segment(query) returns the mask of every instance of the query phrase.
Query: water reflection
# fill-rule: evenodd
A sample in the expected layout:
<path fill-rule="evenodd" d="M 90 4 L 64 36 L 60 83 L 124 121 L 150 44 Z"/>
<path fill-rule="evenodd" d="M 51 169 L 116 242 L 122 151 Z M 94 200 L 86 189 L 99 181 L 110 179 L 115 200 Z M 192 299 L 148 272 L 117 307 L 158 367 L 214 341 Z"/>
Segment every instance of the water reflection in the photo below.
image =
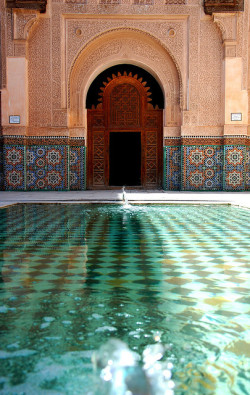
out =
<path fill-rule="evenodd" d="M 164 347 L 167 362 L 173 365 L 173 379 L 175 383 L 174 394 L 214 394 L 247 393 L 249 353 L 249 261 L 249 211 L 224 207 L 132 206 L 126 209 L 120 206 L 52 205 L 18 205 L 0 211 L 0 257 L 2 282 L 0 286 L 1 351 L 3 386 L 5 391 L 27 391 L 26 386 L 39 395 L 44 389 L 64 393 L 81 393 L 79 388 L 87 388 L 86 394 L 94 394 L 96 379 L 93 373 L 91 359 L 92 352 L 114 336 L 127 344 L 130 349 L 137 352 L 143 362 L 143 351 L 153 344 L 161 343 Z M 49 367 L 54 371 L 47 379 Z"/>

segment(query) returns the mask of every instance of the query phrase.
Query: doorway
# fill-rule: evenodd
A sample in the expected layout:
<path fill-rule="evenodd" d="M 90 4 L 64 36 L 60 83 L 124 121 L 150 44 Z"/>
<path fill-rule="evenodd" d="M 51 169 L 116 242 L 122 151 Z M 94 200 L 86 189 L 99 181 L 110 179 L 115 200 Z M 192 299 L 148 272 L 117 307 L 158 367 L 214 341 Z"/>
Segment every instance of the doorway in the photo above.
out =
<path fill-rule="evenodd" d="M 112 74 L 112 78 L 108 78 L 99 89 L 99 104 L 93 106 L 87 112 L 88 126 L 87 169 L 87 189 L 99 189 L 118 188 L 122 186 L 148 188 L 154 189 L 162 186 L 162 173 L 163 165 L 162 154 L 163 132 L 163 111 L 157 106 L 152 104 L 152 92 L 146 82 L 136 74 L 128 73 L 122 73 Z"/>
<path fill-rule="evenodd" d="M 141 132 L 110 132 L 109 151 L 109 186 L 141 186 Z"/>

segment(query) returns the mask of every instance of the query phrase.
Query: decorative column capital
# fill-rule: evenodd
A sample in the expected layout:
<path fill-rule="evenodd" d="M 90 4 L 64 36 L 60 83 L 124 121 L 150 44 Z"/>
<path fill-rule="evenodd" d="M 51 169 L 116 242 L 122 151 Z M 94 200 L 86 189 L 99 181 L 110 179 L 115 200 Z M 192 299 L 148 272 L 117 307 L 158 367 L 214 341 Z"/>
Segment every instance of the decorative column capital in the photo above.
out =
<path fill-rule="evenodd" d="M 221 33 L 224 49 L 224 56 L 225 58 L 230 57 L 236 57 L 237 35 L 237 14 L 235 13 L 216 13 L 214 14 L 213 15 L 213 21 L 215 22 Z"/>
<path fill-rule="evenodd" d="M 14 40 L 25 40 L 27 39 L 32 26 L 38 19 L 38 12 L 31 10 L 33 11 L 25 10 L 15 10 L 14 13 Z"/>
<path fill-rule="evenodd" d="M 223 42 L 228 41 L 235 41 L 237 38 L 237 14 L 235 13 L 226 13 L 228 14 L 222 13 L 214 13 L 213 16 L 213 20 L 221 31 Z"/>

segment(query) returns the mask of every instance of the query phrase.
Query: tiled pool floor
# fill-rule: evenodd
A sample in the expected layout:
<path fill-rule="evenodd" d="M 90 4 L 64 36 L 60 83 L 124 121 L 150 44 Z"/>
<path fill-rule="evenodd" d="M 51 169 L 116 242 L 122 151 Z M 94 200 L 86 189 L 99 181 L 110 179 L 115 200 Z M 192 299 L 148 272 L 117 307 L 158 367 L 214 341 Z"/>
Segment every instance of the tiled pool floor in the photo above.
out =
<path fill-rule="evenodd" d="M 212 395 L 249 394 L 250 332 L 250 252 L 249 248 L 250 222 L 250 210 L 223 206 L 133 205 L 127 209 L 118 205 L 17 205 L 0 210 L 0 232 L 1 248 L 0 252 L 2 281 L 0 286 L 1 350 L 0 394 L 68 394 L 105 395 L 110 393 L 93 369 L 91 361 L 91 354 L 111 337 L 116 337 L 126 342 L 130 348 L 142 355 L 143 350 L 153 343 L 161 342 L 165 351 L 163 359 L 173 364 L 174 395 Z M 161 395 L 165 393 L 156 389 L 152 394 Z"/>

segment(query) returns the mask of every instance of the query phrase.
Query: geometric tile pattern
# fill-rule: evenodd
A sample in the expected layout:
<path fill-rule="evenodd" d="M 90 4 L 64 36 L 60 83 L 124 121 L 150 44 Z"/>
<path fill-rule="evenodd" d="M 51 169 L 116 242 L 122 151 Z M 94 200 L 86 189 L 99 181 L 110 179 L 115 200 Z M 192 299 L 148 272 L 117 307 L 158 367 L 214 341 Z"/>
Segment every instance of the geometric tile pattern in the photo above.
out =
<path fill-rule="evenodd" d="M 249 260 L 250 210 L 221 206 L 181 206 L 153 205 L 149 207 L 140 205 L 126 209 L 122 206 L 74 205 L 18 205 L 0 210 L 0 260 L 2 280 L 0 284 L 1 357 L 1 394 L 35 393 L 79 394 L 83 392 L 91 395 L 98 384 L 98 373 L 94 372 L 91 363 L 91 354 L 111 337 L 116 337 L 126 342 L 130 348 L 141 354 L 144 348 L 160 339 L 166 350 L 164 358 L 173 364 L 174 394 L 248 394 L 250 360 L 249 341 L 250 302 L 249 297 L 250 275 Z M 164 392 L 151 392 L 158 395 Z"/>
<path fill-rule="evenodd" d="M 23 190 L 25 183 L 24 170 L 24 166 L 25 147 L 22 145 L 4 145 L 3 149 L 4 165 L 3 163 L 4 173 L 4 184 L 5 190 Z"/>
<path fill-rule="evenodd" d="M 228 145 L 224 147 L 224 189 L 229 190 L 240 191 L 245 189 L 245 167 L 246 147 L 238 145 Z"/>
<path fill-rule="evenodd" d="M 183 146 L 183 186 L 184 190 L 222 190 L 223 180 L 223 146 Z"/>
<path fill-rule="evenodd" d="M 78 147 L 74 146 L 73 148 L 71 145 L 69 154 L 70 156 L 69 160 L 70 164 L 70 190 L 82 190 L 86 189 L 85 178 L 85 147 Z"/>
<path fill-rule="evenodd" d="M 166 171 L 166 175 L 164 180 L 165 182 L 164 189 L 169 190 L 180 190 L 181 188 L 181 147 L 175 146 L 165 147 L 165 151 Z"/>
<path fill-rule="evenodd" d="M 246 146 L 246 150 L 245 165 L 245 188 L 246 190 L 250 190 L 250 145 L 248 146 Z"/>
<path fill-rule="evenodd" d="M 221 138 L 208 137 L 204 138 L 187 137 L 183 138 L 171 138 L 165 139 L 164 154 L 164 169 L 163 186 L 165 190 L 218 191 L 222 190 L 229 191 L 239 191 L 250 190 L 250 136 L 226 136 Z M 84 138 L 52 137 L 33 137 L 5 136 L 0 139 L 0 190 L 86 190 L 86 151 Z"/>
<path fill-rule="evenodd" d="M 86 189 L 85 180 L 85 141 L 83 138 L 51 137 L 45 137 L 5 136 L 4 139 L 2 161 L 3 159 L 2 172 L 3 185 L 0 184 L 0 189 L 11 190 L 71 190 L 82 190 Z M 0 177 L 1 175 L 1 162 L 0 164 Z"/>
<path fill-rule="evenodd" d="M 67 168 L 68 170 L 68 147 L 62 146 L 31 146 L 27 147 L 26 154 L 26 184 L 27 190 L 64 190 L 68 189 Z"/>
<path fill-rule="evenodd" d="M 250 136 L 244 136 L 204 137 L 194 137 L 193 136 L 180 138 L 165 138 L 164 157 L 164 189 L 169 190 L 218 191 L 222 190 L 229 191 L 239 191 L 250 190 Z M 175 162 L 176 154 L 179 158 L 179 163 Z"/>

